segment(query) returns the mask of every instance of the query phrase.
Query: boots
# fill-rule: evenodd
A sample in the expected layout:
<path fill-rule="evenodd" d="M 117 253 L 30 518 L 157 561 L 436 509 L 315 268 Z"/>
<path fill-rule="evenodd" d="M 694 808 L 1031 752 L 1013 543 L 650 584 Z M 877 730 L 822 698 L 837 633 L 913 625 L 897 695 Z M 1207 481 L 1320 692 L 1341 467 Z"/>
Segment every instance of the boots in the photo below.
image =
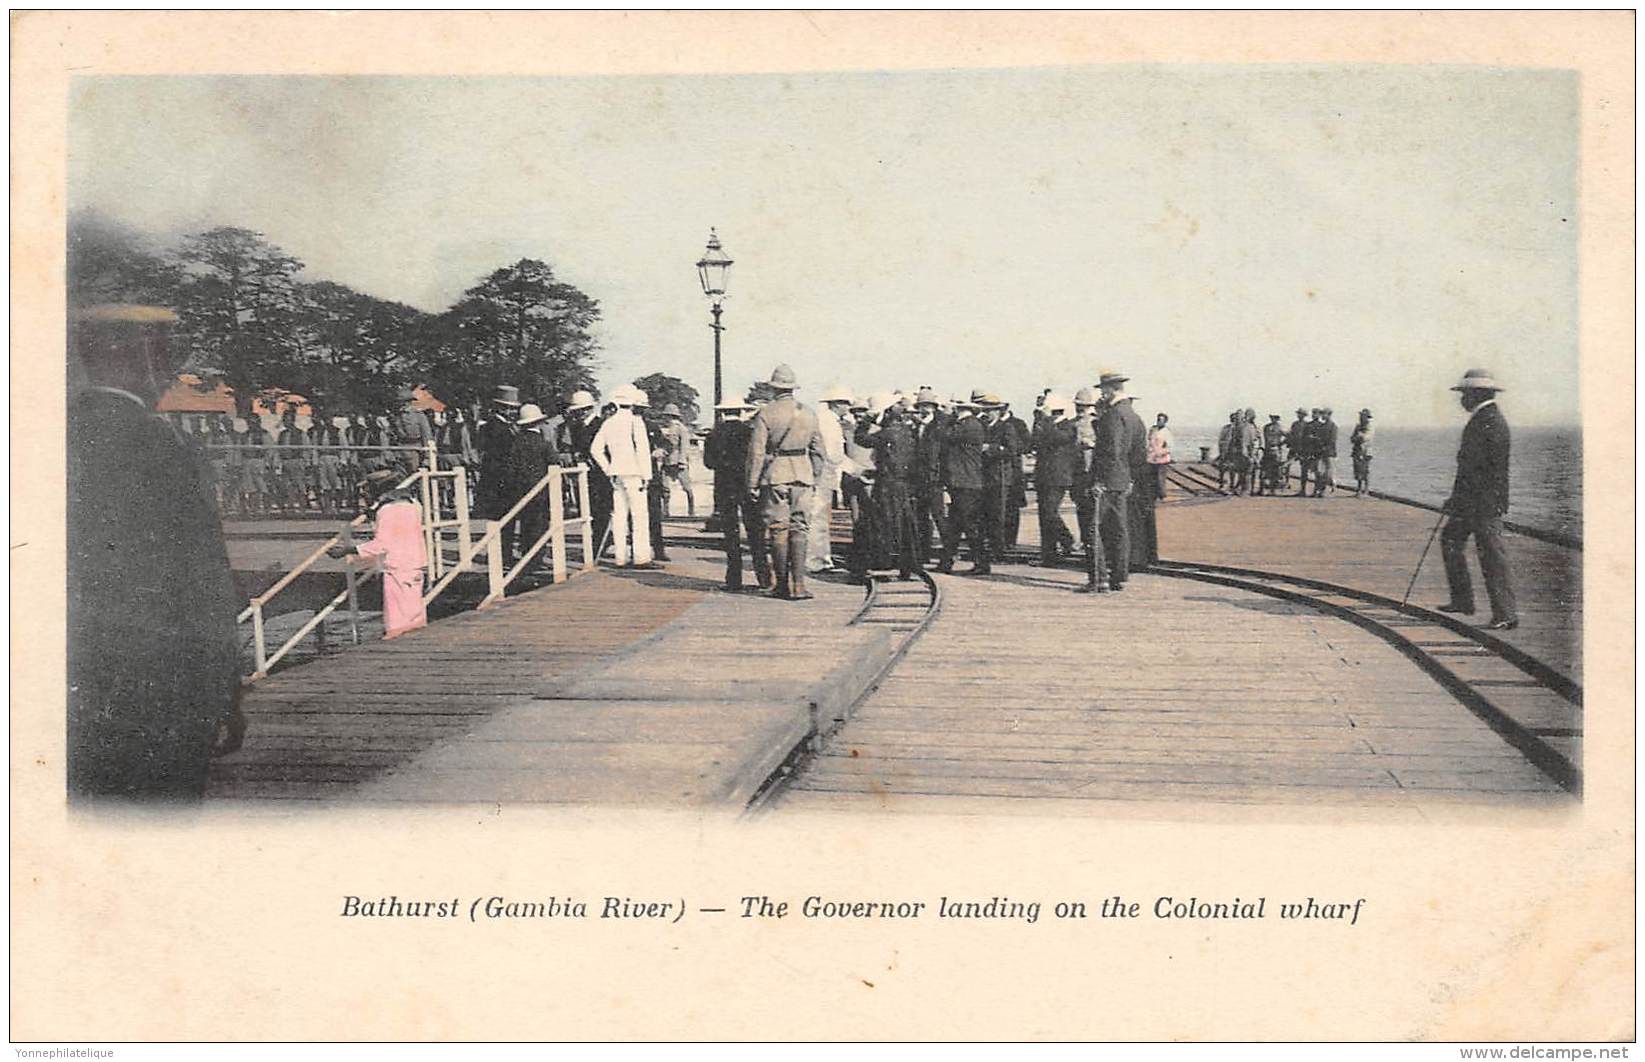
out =
<path fill-rule="evenodd" d="M 786 599 L 790 596 L 789 577 L 790 558 L 789 553 L 790 538 L 785 530 L 769 532 L 771 562 L 774 579 L 774 586 L 771 591 L 772 596 Z"/>
<path fill-rule="evenodd" d="M 788 556 L 790 591 L 786 596 L 793 600 L 809 600 L 815 596 L 806 589 L 805 583 L 808 536 L 805 532 L 791 531 L 788 537 Z"/>

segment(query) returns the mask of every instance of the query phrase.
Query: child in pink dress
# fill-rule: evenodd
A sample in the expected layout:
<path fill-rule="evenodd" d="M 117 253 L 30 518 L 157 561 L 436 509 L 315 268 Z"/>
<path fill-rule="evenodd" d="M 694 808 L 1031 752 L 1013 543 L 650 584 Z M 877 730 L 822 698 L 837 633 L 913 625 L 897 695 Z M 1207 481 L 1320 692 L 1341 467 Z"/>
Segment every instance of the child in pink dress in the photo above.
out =
<path fill-rule="evenodd" d="M 390 487 L 380 498 L 375 514 L 373 538 L 356 546 L 359 556 L 382 558 L 385 640 L 427 625 L 427 616 L 424 601 L 424 576 L 427 560 L 422 528 L 422 509 L 409 491 L 393 488 L 398 472 L 383 470 L 367 478 L 379 478 Z"/>

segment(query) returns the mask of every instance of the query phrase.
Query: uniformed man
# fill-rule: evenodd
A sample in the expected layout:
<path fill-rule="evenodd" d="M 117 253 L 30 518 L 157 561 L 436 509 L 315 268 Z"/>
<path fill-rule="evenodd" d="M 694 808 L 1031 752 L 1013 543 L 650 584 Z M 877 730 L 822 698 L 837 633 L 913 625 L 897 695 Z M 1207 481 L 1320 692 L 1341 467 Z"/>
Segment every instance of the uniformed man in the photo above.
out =
<path fill-rule="evenodd" d="M 408 475 L 425 464 L 429 446 L 436 442 L 433 429 L 427 416 L 419 406 L 415 389 L 410 387 L 401 387 L 396 394 L 401 405 L 390 422 L 390 434 L 393 445 L 403 448 L 397 451 L 398 466 L 403 476 Z"/>
<path fill-rule="evenodd" d="M 726 556 L 725 587 L 733 592 L 743 590 L 743 576 L 741 532 L 746 532 L 758 589 L 769 590 L 774 588 L 759 511 L 747 493 L 750 425 L 745 418 L 754 409 L 749 403 L 732 398 L 716 405 L 716 424 L 705 442 L 703 453 L 705 466 L 714 472 L 715 508 L 722 518 L 723 545 Z"/>
<path fill-rule="evenodd" d="M 1443 508 L 1449 517 L 1441 536 L 1442 551 L 1451 599 L 1440 611 L 1471 614 L 1476 606 L 1465 554 L 1466 543 L 1471 536 L 1475 541 L 1492 611 L 1487 630 L 1513 630 L 1519 623 L 1507 552 L 1503 540 L 1502 523 L 1509 506 L 1510 428 L 1496 401 L 1503 389 L 1485 369 L 1470 369 L 1452 390 L 1459 392 L 1460 404 L 1471 416 L 1462 434 L 1453 489 Z"/>
<path fill-rule="evenodd" d="M 666 451 L 662 463 L 662 472 L 666 481 L 677 482 L 685 496 L 688 516 L 695 517 L 694 491 L 690 479 L 690 452 L 692 437 L 691 430 L 685 423 L 679 406 L 675 403 L 667 403 L 659 413 L 658 427 L 666 445 Z"/>
<path fill-rule="evenodd" d="M 248 500 L 248 511 L 262 516 L 272 503 L 269 445 L 273 440 L 266 426 L 265 415 L 260 416 L 254 413 L 247 420 L 248 426 L 244 443 L 245 460 L 243 466 L 242 486 Z"/>
<path fill-rule="evenodd" d="M 513 503 L 510 474 L 510 455 L 518 430 L 515 421 L 520 405 L 518 388 L 508 385 L 497 385 L 489 416 L 479 426 L 479 445 L 481 460 L 476 496 L 480 518 L 495 521 L 507 513 Z M 504 562 L 511 562 L 515 554 L 516 524 L 512 520 L 501 532 L 499 546 Z"/>
<path fill-rule="evenodd" d="M 210 757 L 239 747 L 246 727 L 238 705 L 241 690 L 236 615 L 242 601 L 233 584 L 219 518 L 206 491 L 201 461 L 152 407 L 182 362 L 168 344 L 176 315 L 156 307 L 110 305 L 78 309 L 71 318 L 69 344 L 88 385 L 69 399 L 67 441 L 67 788 L 71 799 L 102 797 L 191 801 L 204 795 Z"/>
<path fill-rule="evenodd" d="M 343 511 L 351 499 L 352 482 L 345 488 L 345 476 L 349 467 L 349 451 L 345 449 L 348 443 L 348 420 L 346 416 L 337 415 L 321 422 L 316 431 L 317 455 L 317 485 L 322 512 L 332 516 Z"/>
<path fill-rule="evenodd" d="M 983 453 L 987 438 L 987 427 L 976 417 L 976 404 L 956 396 L 953 403 L 955 416 L 944 436 L 941 452 L 943 475 L 950 502 L 938 571 L 950 574 L 963 537 L 968 539 L 973 565 L 968 574 L 991 574 L 991 558 L 983 528 Z M 976 391 L 978 397 L 984 397 L 984 392 Z"/>
<path fill-rule="evenodd" d="M 815 413 L 799 404 L 794 397 L 797 381 L 793 369 L 782 363 L 775 368 L 769 382 L 776 396 L 755 414 L 751 427 L 747 486 L 751 496 L 758 498 L 768 537 L 775 583 L 774 596 L 803 601 L 814 596 L 805 588 L 806 559 L 813 490 L 824 459 Z"/>
<path fill-rule="evenodd" d="M 1061 504 L 1074 481 L 1076 464 L 1079 459 L 1079 443 L 1071 402 L 1066 396 L 1053 393 L 1043 396 L 1042 414 L 1036 423 L 1033 446 L 1036 457 L 1035 482 L 1040 538 L 1040 563 L 1046 566 L 1054 564 L 1059 556 L 1067 556 L 1073 552 L 1073 537 L 1061 515 Z"/>
<path fill-rule="evenodd" d="M 1123 408 L 1125 375 L 1111 371 L 1101 374 L 1099 385 L 1102 396 L 1102 410 L 1096 421 L 1091 490 L 1095 497 L 1095 530 L 1088 553 L 1088 580 L 1082 591 L 1094 593 L 1123 590 L 1129 575 L 1130 543 L 1128 496 L 1132 488 L 1131 467 L 1131 423 Z"/>
<path fill-rule="evenodd" d="M 933 552 L 933 539 L 940 550 L 946 515 L 941 453 L 943 437 L 951 418 L 941 411 L 937 393 L 927 386 L 916 394 L 914 419 L 911 425 L 915 439 L 915 458 L 911 482 L 915 517 L 915 547 L 921 566 L 928 564 Z"/>
<path fill-rule="evenodd" d="M 1269 414 L 1269 422 L 1262 430 L 1261 489 L 1270 496 L 1280 493 L 1285 486 L 1287 461 L 1285 450 L 1286 432 L 1279 414 Z"/>

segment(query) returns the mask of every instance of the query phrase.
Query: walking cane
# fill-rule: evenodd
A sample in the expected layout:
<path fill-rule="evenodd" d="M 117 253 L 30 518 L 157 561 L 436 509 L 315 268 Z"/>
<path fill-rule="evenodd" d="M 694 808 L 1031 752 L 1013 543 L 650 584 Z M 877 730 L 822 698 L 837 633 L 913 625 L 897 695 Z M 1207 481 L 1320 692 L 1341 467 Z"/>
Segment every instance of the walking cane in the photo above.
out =
<path fill-rule="evenodd" d="M 1441 510 L 1440 517 L 1436 523 L 1428 539 L 1401 603 L 1402 608 L 1406 605 L 1419 575 L 1424 562 L 1443 523 L 1447 514 L 1444 510 Z"/>

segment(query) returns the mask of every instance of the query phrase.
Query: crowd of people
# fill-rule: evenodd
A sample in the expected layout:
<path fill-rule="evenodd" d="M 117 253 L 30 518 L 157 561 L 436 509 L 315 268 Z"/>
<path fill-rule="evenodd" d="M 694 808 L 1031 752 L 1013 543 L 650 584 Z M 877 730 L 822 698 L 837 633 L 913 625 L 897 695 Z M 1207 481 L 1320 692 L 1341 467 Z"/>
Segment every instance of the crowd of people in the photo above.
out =
<path fill-rule="evenodd" d="M 784 598 L 805 599 L 805 574 L 840 568 L 860 576 L 875 570 L 894 570 L 907 579 L 921 565 L 950 573 L 963 551 L 972 563 L 966 574 L 987 575 L 1019 542 L 1028 486 L 1027 458 L 1032 457 L 1040 534 L 1039 564 L 1052 565 L 1083 557 L 1090 592 L 1122 591 L 1131 572 L 1158 560 L 1153 509 L 1164 488 L 1171 439 L 1162 413 L 1151 433 L 1134 411 L 1123 373 L 1104 373 L 1096 387 L 1081 388 L 1071 399 L 1047 390 L 1036 401 L 1032 426 L 1012 413 L 1008 402 L 983 388 L 945 400 L 929 387 L 856 396 L 844 387 L 829 388 L 814 408 L 795 401 L 796 375 L 786 364 L 775 369 L 768 384 L 777 397 L 757 409 L 737 399 L 720 403 L 704 460 L 715 471 L 717 508 L 725 518 L 726 586 L 742 588 L 740 538 L 748 535 L 757 583 Z M 850 513 L 852 533 L 849 555 L 835 559 L 829 529 L 835 504 Z M 1073 530 L 1061 510 L 1071 494 L 1076 508 Z"/>
<path fill-rule="evenodd" d="M 1234 410 L 1219 433 L 1215 463 L 1218 473 L 1218 490 L 1236 495 L 1273 496 L 1289 492 L 1294 466 L 1298 487 L 1293 496 L 1327 497 L 1337 492 L 1336 471 L 1341 433 L 1329 407 L 1316 407 L 1311 410 L 1299 407 L 1289 428 L 1283 427 L 1281 414 L 1269 414 L 1267 425 L 1257 425 L 1255 409 Z M 1349 441 L 1356 496 L 1363 496 L 1369 491 L 1374 440 L 1371 411 L 1362 409 Z M 1310 478 L 1314 488 L 1309 495 Z"/>

